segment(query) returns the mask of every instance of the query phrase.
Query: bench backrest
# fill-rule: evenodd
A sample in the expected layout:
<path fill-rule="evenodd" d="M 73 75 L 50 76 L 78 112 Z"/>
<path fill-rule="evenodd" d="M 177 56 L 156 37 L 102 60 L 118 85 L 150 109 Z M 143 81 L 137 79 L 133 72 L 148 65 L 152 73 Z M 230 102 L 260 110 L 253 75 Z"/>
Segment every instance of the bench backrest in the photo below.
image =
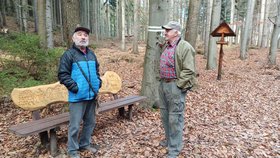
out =
<path fill-rule="evenodd" d="M 14 88 L 11 94 L 11 97 L 15 105 L 16 105 L 26 110 L 32 111 L 44 108 L 49 105 L 55 103 L 64 102 L 62 103 L 67 103 L 68 99 L 68 92 L 64 85 L 62 85 L 58 82 L 55 83 L 46 85 L 43 85 L 26 88 Z M 100 94 L 109 93 L 115 94 L 117 93 L 121 90 L 122 84 L 122 83 L 121 79 L 117 73 L 110 71 L 108 71 L 101 77 L 102 81 L 102 86 L 100 90 Z"/>

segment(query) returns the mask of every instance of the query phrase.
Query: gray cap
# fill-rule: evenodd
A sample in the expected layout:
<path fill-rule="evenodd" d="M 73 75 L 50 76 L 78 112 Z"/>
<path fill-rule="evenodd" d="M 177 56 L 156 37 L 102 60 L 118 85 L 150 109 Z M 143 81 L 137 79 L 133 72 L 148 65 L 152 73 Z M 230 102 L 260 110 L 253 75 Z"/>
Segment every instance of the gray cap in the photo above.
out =
<path fill-rule="evenodd" d="M 181 26 L 179 22 L 174 21 L 170 21 L 169 23 L 168 21 L 168 24 L 162 26 L 163 29 L 173 29 L 179 31 L 181 31 Z"/>

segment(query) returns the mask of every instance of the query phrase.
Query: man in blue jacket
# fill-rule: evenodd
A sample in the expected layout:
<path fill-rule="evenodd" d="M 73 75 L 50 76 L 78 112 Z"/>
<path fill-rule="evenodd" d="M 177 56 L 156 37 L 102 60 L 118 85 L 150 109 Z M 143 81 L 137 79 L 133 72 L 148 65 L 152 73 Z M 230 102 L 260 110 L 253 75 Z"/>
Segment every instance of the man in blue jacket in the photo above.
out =
<path fill-rule="evenodd" d="M 83 27 L 77 27 L 74 31 L 72 38 L 73 42 L 74 42 L 71 48 L 64 52 L 61 58 L 58 72 L 58 76 L 60 83 L 65 85 L 68 90 L 68 94 L 69 108 L 70 117 L 68 133 L 68 155 L 73 158 L 79 158 L 78 151 L 87 150 L 93 153 L 97 152 L 97 150 L 91 143 L 91 135 L 95 126 L 95 109 L 96 103 L 95 99 L 99 91 L 102 82 L 100 78 L 99 71 L 99 64 L 97 60 L 96 56 L 93 51 L 88 48 L 90 29 Z M 79 138 L 79 133 L 80 125 L 83 120 L 83 127 Z"/>

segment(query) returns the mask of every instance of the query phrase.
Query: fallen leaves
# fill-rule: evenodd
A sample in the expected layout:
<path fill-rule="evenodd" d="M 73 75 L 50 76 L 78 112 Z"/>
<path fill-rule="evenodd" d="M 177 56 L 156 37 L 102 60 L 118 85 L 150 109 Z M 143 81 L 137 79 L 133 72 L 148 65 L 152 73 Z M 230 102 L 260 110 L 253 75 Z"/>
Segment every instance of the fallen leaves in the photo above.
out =
<path fill-rule="evenodd" d="M 280 82 L 279 78 L 280 72 L 276 65 L 273 68 L 265 66 L 266 55 L 263 50 L 250 50 L 250 57 L 244 61 L 239 60 L 236 48 L 225 48 L 225 54 L 224 58 L 226 65 L 223 69 L 222 80 L 216 81 L 217 74 L 216 70 L 205 70 L 206 60 L 200 55 L 196 56 L 198 73 L 199 71 L 199 88 L 192 92 L 188 93 L 186 100 L 186 104 L 184 136 L 184 147 L 179 157 L 252 157 L 280 157 L 280 92 L 279 88 Z M 132 121 L 119 118 L 116 110 L 97 116 L 97 124 L 91 140 L 100 145 L 100 149 L 97 154 L 93 155 L 86 152 L 81 153 L 83 157 L 108 157 L 144 158 L 165 157 L 167 149 L 159 146 L 160 140 L 164 139 L 164 135 L 160 117 L 159 110 L 150 110 L 138 107 L 134 108 Z M 35 157 L 46 158 L 50 157 L 49 152 L 39 148 L 39 138 L 37 135 L 26 137 L 18 137 L 8 131 L 8 127 L 13 124 L 26 121 L 31 119 L 31 114 L 27 112 L 10 105 L 1 109 L 0 116 L 0 149 L 1 147 L 0 155 L 4 157 Z M 124 52 L 114 51 L 111 49 L 103 48 L 95 51 L 101 64 L 101 73 L 110 70 L 114 71 L 119 74 L 123 81 L 123 88 L 119 95 L 120 97 L 139 93 L 141 88 L 141 84 L 143 68 L 144 51 L 137 56 Z M 66 157 L 67 146 L 67 124 L 58 131 L 58 143 L 62 157 Z M 109 96 L 104 96 L 102 100 L 113 99 Z"/>

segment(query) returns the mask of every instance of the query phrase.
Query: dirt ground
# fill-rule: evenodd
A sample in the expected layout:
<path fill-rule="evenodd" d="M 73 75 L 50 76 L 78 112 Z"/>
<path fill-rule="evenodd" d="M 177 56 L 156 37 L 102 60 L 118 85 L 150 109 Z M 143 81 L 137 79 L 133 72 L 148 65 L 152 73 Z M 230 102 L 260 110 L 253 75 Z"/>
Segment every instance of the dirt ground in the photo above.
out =
<path fill-rule="evenodd" d="M 199 88 L 194 91 L 188 93 L 186 100 L 185 125 L 184 132 L 184 147 L 179 157 L 209 157 L 214 158 L 219 157 L 235 157 L 239 158 L 256 157 L 280 157 L 280 79 L 280 68 L 279 64 L 270 68 L 266 65 L 268 49 L 253 49 L 249 51 L 249 58 L 243 62 L 239 58 L 239 48 L 235 47 L 225 46 L 222 80 L 216 80 L 217 76 L 217 70 L 205 70 L 206 60 L 202 55 L 197 55 L 196 59 L 198 74 Z M 159 145 L 159 141 L 164 138 L 163 130 L 160 119 L 158 110 L 143 109 L 138 106 L 134 113 L 132 121 L 122 119 L 117 116 L 117 111 L 113 111 L 97 116 L 97 126 L 91 139 L 101 147 L 97 154 L 93 155 L 86 152 L 80 153 L 84 157 L 121 158 L 165 157 L 167 150 Z M 19 137 L 8 131 L 8 127 L 31 119 L 31 113 L 18 108 L 7 99 L 1 102 L 0 113 L 0 157 L 10 158 L 21 157 L 47 158 L 51 157 L 48 151 L 41 148 L 39 138 L 37 135 L 25 137 Z M 121 52 L 116 45 L 112 44 L 103 48 L 97 48 L 96 53 L 101 65 L 101 72 L 109 71 L 114 71 L 119 74 L 123 81 L 123 89 L 119 95 L 124 96 L 134 94 L 139 94 L 141 88 L 141 84 L 143 69 L 145 45 L 140 45 L 140 54 L 134 55 L 130 53 L 132 47 L 126 52 Z M 56 157 L 66 157 L 67 124 L 58 131 L 58 143 L 61 154 Z M 61 105 L 50 106 L 43 114 L 60 113 Z M 277 61 L 280 62 L 279 51 Z"/>

